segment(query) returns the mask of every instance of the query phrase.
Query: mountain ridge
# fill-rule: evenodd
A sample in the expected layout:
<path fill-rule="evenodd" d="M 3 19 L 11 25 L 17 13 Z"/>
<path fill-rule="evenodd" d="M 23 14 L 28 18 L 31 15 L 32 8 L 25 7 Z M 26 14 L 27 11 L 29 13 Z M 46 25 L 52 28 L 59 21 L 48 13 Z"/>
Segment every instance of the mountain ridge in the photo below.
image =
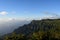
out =
<path fill-rule="evenodd" d="M 14 32 L 19 33 L 20 32 L 21 33 L 25 32 L 26 34 L 27 32 L 24 31 L 27 31 L 29 32 L 33 30 L 37 31 L 41 29 L 40 27 L 42 26 L 43 27 L 43 30 L 45 30 L 45 25 L 48 30 L 50 28 L 50 26 L 55 26 L 55 25 L 53 25 L 53 23 L 55 24 L 54 22 L 56 21 L 59 21 L 60 22 L 60 19 L 43 19 L 43 20 L 34 20 L 30 23 L 29 24 L 25 25 L 22 26 L 22 27 L 20 27 L 15 30 L 14 30 Z M 52 25 L 50 23 L 52 23 Z M 44 26 L 42 26 L 43 24 Z M 47 23 L 50 22 L 50 23 Z M 30 30 L 30 31 L 27 30 Z M 20 31 L 20 30 L 22 30 Z M 56 24 L 57 24 L 57 23 Z M 48 25 L 47 24 L 48 24 Z M 40 26 L 40 27 L 39 27 Z M 30 28 L 30 29 L 29 29 Z M 40 28 L 40 29 L 39 28 Z M 17 31 L 17 32 L 16 31 Z M 22 31 L 22 32 L 21 32 Z"/>
<path fill-rule="evenodd" d="M 26 25 L 21 26 L 13 31 L 12 33 L 4 35 L 3 38 L 7 39 L 6 38 L 7 36 L 8 39 L 6 40 L 13 40 L 11 39 L 16 40 L 60 40 L 60 19 L 45 19 L 41 20 L 33 20 L 28 24 L 24 24 Z M 5 36 L 6 36 L 6 37 L 5 38 Z M 41 38 L 40 39 L 40 37 L 41 37 Z"/>

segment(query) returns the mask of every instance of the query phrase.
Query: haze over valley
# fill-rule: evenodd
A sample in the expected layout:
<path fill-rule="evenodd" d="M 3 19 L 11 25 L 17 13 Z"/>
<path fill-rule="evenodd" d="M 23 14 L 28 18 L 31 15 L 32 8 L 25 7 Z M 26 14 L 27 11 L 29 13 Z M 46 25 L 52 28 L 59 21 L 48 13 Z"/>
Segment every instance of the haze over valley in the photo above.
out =
<path fill-rule="evenodd" d="M 19 20 L 15 19 L 9 20 L 11 19 L 7 20 L 9 19 L 5 20 L 0 20 L 0 35 L 1 35 L 13 32 L 14 29 L 16 29 L 21 26 L 25 24 L 27 24 L 31 22 L 28 20 Z"/>

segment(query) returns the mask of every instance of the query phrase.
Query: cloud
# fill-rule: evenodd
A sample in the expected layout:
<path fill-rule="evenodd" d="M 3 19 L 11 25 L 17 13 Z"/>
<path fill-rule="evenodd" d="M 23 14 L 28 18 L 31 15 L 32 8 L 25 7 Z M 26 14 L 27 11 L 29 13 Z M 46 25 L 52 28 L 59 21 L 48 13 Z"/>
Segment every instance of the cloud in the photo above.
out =
<path fill-rule="evenodd" d="M 8 21 L 16 20 L 18 19 L 12 18 L 8 18 Z"/>
<path fill-rule="evenodd" d="M 9 13 L 5 11 L 1 11 L 0 14 L 1 15 L 7 15 Z"/>
<path fill-rule="evenodd" d="M 45 12 L 43 12 L 43 14 L 45 14 L 49 16 L 50 14 L 52 17 L 59 18 L 60 18 L 60 14 L 59 16 L 57 13 Z"/>
<path fill-rule="evenodd" d="M 56 18 L 56 17 L 49 15 L 51 16 L 44 16 L 43 19 L 52 19 Z"/>
<path fill-rule="evenodd" d="M 13 32 L 13 30 L 25 24 L 31 23 L 29 22 L 31 21 L 24 20 L 20 20 L 16 19 L 16 20 L 13 18 L 8 18 L 4 20 L 3 18 L 0 22 L 0 35 L 1 35 Z M 6 20 L 11 20 L 9 21 L 4 21 Z"/>

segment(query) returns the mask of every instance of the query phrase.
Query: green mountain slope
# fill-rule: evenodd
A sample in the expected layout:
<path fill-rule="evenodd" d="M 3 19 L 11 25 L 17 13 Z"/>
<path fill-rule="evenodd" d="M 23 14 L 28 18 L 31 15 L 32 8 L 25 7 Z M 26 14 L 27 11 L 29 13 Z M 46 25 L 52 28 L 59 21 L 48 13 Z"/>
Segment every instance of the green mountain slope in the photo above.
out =
<path fill-rule="evenodd" d="M 16 40 L 60 40 L 60 19 L 45 19 L 41 20 L 34 20 L 30 23 L 22 26 L 17 29 L 14 30 L 13 33 L 11 33 L 10 37 L 9 35 L 6 37 L 5 38 L 6 40 L 10 40 L 8 39 L 13 40 L 11 39 Z"/>
<path fill-rule="evenodd" d="M 23 26 L 15 30 L 14 31 L 14 32 L 19 33 L 27 34 L 39 31 L 50 31 L 51 30 L 59 32 L 60 30 L 60 20 L 58 19 L 46 19 L 42 20 L 34 20 L 29 24 Z"/>

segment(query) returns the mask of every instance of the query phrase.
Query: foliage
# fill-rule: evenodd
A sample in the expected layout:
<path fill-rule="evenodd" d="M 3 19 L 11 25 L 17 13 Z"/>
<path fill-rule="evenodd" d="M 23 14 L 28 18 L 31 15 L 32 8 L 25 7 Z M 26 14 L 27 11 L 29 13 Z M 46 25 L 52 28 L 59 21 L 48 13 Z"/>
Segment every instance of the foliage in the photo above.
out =
<path fill-rule="evenodd" d="M 14 30 L 12 34 L 11 32 L 11 35 L 7 35 L 2 39 L 7 40 L 60 40 L 60 19 L 46 19 L 42 20 L 33 20 L 30 24 L 24 25 L 23 26 L 18 28 L 19 29 Z"/>

